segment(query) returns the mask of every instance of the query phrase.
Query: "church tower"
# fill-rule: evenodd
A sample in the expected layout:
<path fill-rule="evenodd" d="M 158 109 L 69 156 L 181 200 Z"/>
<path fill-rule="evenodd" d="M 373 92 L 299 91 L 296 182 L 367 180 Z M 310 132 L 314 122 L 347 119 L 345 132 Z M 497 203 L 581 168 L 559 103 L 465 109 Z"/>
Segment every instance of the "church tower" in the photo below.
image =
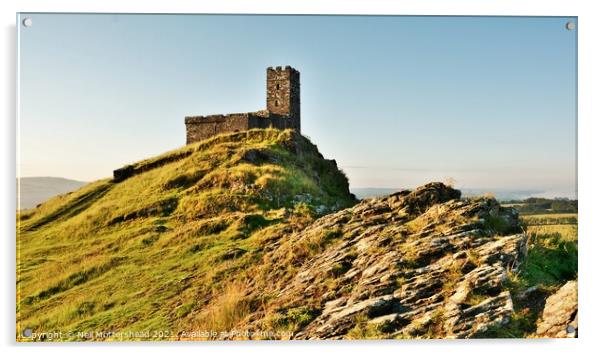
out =
<path fill-rule="evenodd" d="M 299 71 L 287 65 L 285 68 L 279 67 L 273 68 L 271 67 L 267 68 L 267 110 L 272 114 L 276 115 L 287 116 L 291 120 L 289 128 L 293 128 L 300 132 L 300 76 Z"/>

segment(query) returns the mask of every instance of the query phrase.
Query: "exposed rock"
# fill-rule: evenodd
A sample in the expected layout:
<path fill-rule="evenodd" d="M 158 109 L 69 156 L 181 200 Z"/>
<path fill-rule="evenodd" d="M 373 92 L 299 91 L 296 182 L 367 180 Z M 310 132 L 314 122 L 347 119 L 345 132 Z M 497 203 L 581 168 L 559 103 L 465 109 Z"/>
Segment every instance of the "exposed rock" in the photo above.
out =
<path fill-rule="evenodd" d="M 233 248 L 228 250 L 221 255 L 221 259 L 223 260 L 227 260 L 240 257 L 241 256 L 245 253 L 246 253 L 246 250 L 239 248 Z"/>
<path fill-rule="evenodd" d="M 256 165 L 260 165 L 267 162 L 272 163 L 278 163 L 278 157 L 274 154 L 267 148 L 262 149 L 258 148 L 253 148 L 247 150 L 242 153 L 241 159 L 242 161 Z"/>
<path fill-rule="evenodd" d="M 578 302 L 577 281 L 569 281 L 554 294 L 547 299 L 541 320 L 538 325 L 536 334 L 540 337 L 563 338 L 571 337 L 572 338 L 577 337 L 578 331 Z"/>
<path fill-rule="evenodd" d="M 320 300 L 319 315 L 294 336 L 299 339 L 344 339 L 359 322 L 376 326 L 391 337 L 435 337 L 466 338 L 476 336 L 493 327 L 505 324 L 513 311 L 513 302 L 510 293 L 502 287 L 509 270 L 516 270 L 526 255 L 526 235 L 520 232 L 517 215 L 513 209 L 501 207 L 493 198 L 460 199 L 459 191 L 439 183 L 432 183 L 411 191 L 402 191 L 384 198 L 365 200 L 353 207 L 321 218 L 292 239 L 296 243 L 304 243 L 327 230 L 336 230 L 338 237 L 323 251 L 305 263 L 302 269 L 278 295 L 279 300 L 289 300 L 290 307 L 301 306 L 312 300 Z M 503 221 L 503 228 L 491 228 L 490 218 Z M 327 279 L 330 286 L 323 286 Z"/>

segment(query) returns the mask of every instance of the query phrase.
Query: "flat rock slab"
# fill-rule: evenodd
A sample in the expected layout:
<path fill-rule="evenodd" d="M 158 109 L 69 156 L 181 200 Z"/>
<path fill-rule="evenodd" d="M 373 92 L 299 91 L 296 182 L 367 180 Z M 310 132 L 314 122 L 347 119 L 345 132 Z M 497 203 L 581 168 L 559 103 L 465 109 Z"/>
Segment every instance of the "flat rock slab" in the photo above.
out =
<path fill-rule="evenodd" d="M 564 285 L 554 294 L 547 299 L 541 320 L 538 325 L 536 333 L 538 337 L 563 338 L 573 338 L 577 337 L 578 329 L 578 292 L 577 281 L 569 281 Z"/>

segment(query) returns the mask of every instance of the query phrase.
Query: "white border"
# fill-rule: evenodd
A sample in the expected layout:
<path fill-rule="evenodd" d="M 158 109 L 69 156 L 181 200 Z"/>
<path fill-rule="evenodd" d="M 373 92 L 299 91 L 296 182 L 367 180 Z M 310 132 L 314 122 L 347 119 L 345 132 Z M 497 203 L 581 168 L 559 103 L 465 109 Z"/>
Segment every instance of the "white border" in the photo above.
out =
<path fill-rule="evenodd" d="M 147 0 L 142 1 L 94 0 L 83 1 L 73 0 L 5 0 L 1 2 L 3 83 L 0 97 L 4 114 L 2 125 L 2 175 L 1 194 L 3 201 L 1 215 L 3 228 L 0 333 L 4 353 L 79 354 L 83 351 L 90 354 L 99 354 L 116 350 L 134 351 L 140 346 L 149 354 L 171 351 L 186 353 L 211 351 L 225 354 L 242 352 L 262 354 L 271 353 L 305 354 L 314 350 L 340 351 L 350 354 L 415 352 L 424 350 L 449 354 L 459 353 L 504 354 L 525 351 L 532 353 L 559 354 L 596 350 L 601 318 L 599 300 L 601 288 L 598 284 L 602 235 L 597 234 L 601 200 L 600 185 L 600 126 L 600 78 L 602 13 L 596 11 L 596 1 L 553 0 L 533 1 L 473 0 L 469 1 L 429 0 L 396 1 L 390 0 L 324 0 L 319 2 L 310 0 L 239 0 L 229 1 Z M 580 268 L 579 289 L 580 293 L 579 340 L 508 341 L 504 340 L 428 341 L 295 342 L 291 343 L 274 342 L 194 343 L 162 344 L 153 343 L 133 344 L 15 344 L 15 166 L 16 100 L 15 96 L 16 74 L 16 37 L 15 24 L 16 12 L 133 12 L 156 13 L 265 13 L 346 14 L 455 15 L 530 15 L 579 16 L 579 128 L 579 205 Z"/>

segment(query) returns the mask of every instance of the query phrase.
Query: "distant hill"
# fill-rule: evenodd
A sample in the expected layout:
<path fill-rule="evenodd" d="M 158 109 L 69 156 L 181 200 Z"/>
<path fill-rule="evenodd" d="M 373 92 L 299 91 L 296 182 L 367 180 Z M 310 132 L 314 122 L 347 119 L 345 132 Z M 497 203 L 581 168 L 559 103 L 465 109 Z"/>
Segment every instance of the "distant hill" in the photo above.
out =
<path fill-rule="evenodd" d="M 558 198 L 552 199 L 536 197 L 532 197 L 522 200 L 515 200 L 507 201 L 506 204 L 511 205 L 522 214 L 526 214 L 565 213 L 578 213 L 578 201 L 565 198 Z"/>
<path fill-rule="evenodd" d="M 18 196 L 18 200 L 20 197 L 20 209 L 26 209 L 33 208 L 37 205 L 55 196 L 74 191 L 86 184 L 85 182 L 67 179 L 59 177 L 24 177 L 20 179 L 20 191 Z"/>
<path fill-rule="evenodd" d="M 503 201 L 514 200 L 523 200 L 545 192 L 541 190 L 517 190 L 498 188 L 467 188 L 461 187 L 462 192 L 464 197 L 480 196 L 486 194 L 493 194 L 497 200 Z M 350 188 L 351 192 L 359 199 L 383 197 L 402 189 L 400 188 L 377 188 L 368 187 L 364 188 Z"/>
<path fill-rule="evenodd" d="M 400 190 L 402 190 L 398 188 L 350 188 L 350 190 L 358 199 L 373 198 L 383 197 L 391 194 Z"/>

